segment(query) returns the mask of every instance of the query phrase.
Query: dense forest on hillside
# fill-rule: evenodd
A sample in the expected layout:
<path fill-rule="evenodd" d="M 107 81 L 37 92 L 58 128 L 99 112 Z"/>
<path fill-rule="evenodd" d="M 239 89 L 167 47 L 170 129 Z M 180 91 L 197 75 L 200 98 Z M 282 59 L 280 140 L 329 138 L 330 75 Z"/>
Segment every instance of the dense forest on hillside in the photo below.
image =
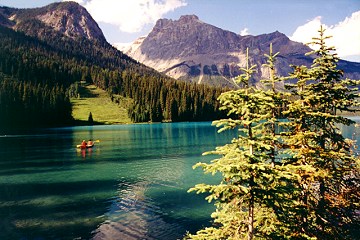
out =
<path fill-rule="evenodd" d="M 71 114 L 71 105 L 64 88 L 58 85 L 51 87 L 48 85 L 36 84 L 29 82 L 23 82 L 14 80 L 2 74 L 0 76 L 0 111 L 1 115 L 0 122 L 0 126 L 14 127 L 21 126 L 46 126 L 50 124 L 70 124 L 72 119 Z"/>
<path fill-rule="evenodd" d="M 222 90 L 206 86 L 180 82 L 171 79 L 135 61 L 118 51 L 107 43 L 103 42 L 94 42 L 84 39 L 73 40 L 62 35 L 51 35 L 44 41 L 23 34 L 4 27 L 0 27 L 0 66 L 1 106 L 0 110 L 1 126 L 5 127 L 10 123 L 15 126 L 19 124 L 23 125 L 27 123 L 31 125 L 56 125 L 71 122 L 71 107 L 69 107 L 70 86 L 76 82 L 81 81 L 92 83 L 109 92 L 109 97 L 116 94 L 133 99 L 134 105 L 129 107 L 129 114 L 134 122 L 157 121 L 188 121 L 211 120 L 219 118 L 222 114 L 218 109 L 218 104 L 216 100 Z M 43 24 L 35 20 L 22 23 L 34 27 L 34 24 Z M 11 121 L 20 117 L 24 119 L 32 119 L 28 121 Z M 51 117 L 61 114 L 62 118 Z"/>

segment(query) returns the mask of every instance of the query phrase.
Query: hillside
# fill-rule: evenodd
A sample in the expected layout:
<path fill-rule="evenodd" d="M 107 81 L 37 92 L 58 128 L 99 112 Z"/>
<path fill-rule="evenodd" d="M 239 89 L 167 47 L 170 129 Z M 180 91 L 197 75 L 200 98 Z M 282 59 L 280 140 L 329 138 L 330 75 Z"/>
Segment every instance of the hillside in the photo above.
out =
<path fill-rule="evenodd" d="M 128 115 L 127 110 L 127 106 L 131 104 L 131 100 L 129 99 L 121 98 L 117 96 L 121 100 L 116 103 L 111 100 L 107 92 L 92 85 L 88 85 L 80 88 L 79 92 L 79 96 L 71 99 L 72 107 L 72 115 L 75 121 L 79 122 L 79 124 L 92 124 L 88 122 L 90 113 L 91 113 L 94 124 L 124 124 L 132 122 Z"/>
<path fill-rule="evenodd" d="M 188 121 L 211 120 L 218 118 L 222 114 L 218 109 L 217 98 L 222 90 L 210 87 L 191 84 L 180 83 L 136 61 L 114 48 L 100 37 L 95 39 L 88 37 L 97 35 L 88 33 L 84 35 L 69 25 L 65 24 L 66 30 L 60 30 L 51 23 L 59 21 L 55 19 L 82 19 L 88 15 L 82 16 L 86 10 L 76 3 L 63 2 L 36 9 L 13 9 L 4 7 L 0 7 L 0 71 L 5 77 L 6 81 L 0 78 L 0 85 L 8 81 L 22 83 L 5 86 L 14 90 L 7 93 L 2 101 L 4 108 L 0 113 L 4 122 L 12 123 L 11 119 L 20 115 L 14 113 L 24 110 L 29 116 L 23 114 L 22 120 L 30 117 L 31 121 L 17 123 L 42 126 L 67 124 L 71 122 L 71 114 L 65 114 L 66 120 L 49 118 L 39 122 L 39 116 L 44 114 L 40 111 L 27 111 L 34 108 L 31 104 L 36 104 L 35 110 L 44 108 L 47 102 L 54 100 L 53 109 L 45 114 L 55 116 L 53 111 L 57 112 L 57 99 L 64 105 L 69 113 L 69 98 L 78 94 L 71 89 L 74 84 L 81 81 L 94 85 L 108 93 L 109 97 L 116 95 L 132 99 L 132 104 L 127 105 L 127 110 L 132 121 L 136 122 L 159 121 Z M 40 95 L 43 89 L 50 89 L 49 100 L 40 99 L 34 103 L 23 91 L 23 84 L 29 84 L 35 99 Z M 48 23 L 37 19 L 50 11 L 59 13 Z M 11 100 L 11 92 L 21 92 L 20 96 L 15 101 Z M 96 26 L 95 22 L 91 23 L 87 22 L 87 26 Z M 59 97 L 55 97 L 55 92 L 59 92 Z M 91 17 L 87 21 L 93 21 Z M 85 28 L 90 31 L 91 27 Z"/>

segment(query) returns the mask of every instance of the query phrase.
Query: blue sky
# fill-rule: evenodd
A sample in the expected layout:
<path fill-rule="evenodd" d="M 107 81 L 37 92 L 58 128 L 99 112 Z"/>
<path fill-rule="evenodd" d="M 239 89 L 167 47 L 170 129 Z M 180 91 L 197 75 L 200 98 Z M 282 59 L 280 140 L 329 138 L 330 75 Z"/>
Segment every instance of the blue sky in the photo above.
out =
<path fill-rule="evenodd" d="M 202 21 L 236 33 L 256 35 L 273 32 L 277 30 L 285 34 L 293 40 L 301 42 L 309 42 L 321 24 L 328 28 L 328 34 L 333 35 L 331 45 L 335 45 L 341 58 L 360 62 L 360 0 L 75 0 L 87 9 L 98 23 L 110 43 L 128 43 L 150 32 L 157 19 L 164 18 L 176 20 L 182 15 L 189 14 L 196 14 Z M 50 0 L 0 0 L 0 5 L 21 8 L 40 7 L 56 1 Z"/>

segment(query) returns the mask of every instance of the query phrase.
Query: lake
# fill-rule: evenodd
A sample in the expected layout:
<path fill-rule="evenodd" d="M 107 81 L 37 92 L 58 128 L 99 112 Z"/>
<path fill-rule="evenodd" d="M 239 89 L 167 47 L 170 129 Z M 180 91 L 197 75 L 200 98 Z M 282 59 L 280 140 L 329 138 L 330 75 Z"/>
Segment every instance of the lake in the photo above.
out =
<path fill-rule="evenodd" d="M 14 135 L 0 135 L 0 239 L 164 239 L 168 240 L 182 238 L 187 231 L 194 232 L 204 226 L 210 226 L 210 214 L 214 209 L 213 205 L 206 202 L 204 196 L 186 192 L 191 187 L 200 182 L 219 182 L 210 175 L 204 175 L 201 169 L 192 170 L 192 166 L 199 161 L 209 161 L 216 156 L 203 157 L 202 153 L 230 141 L 233 136 L 229 133 L 218 134 L 210 122 L 196 123 L 138 124 L 130 125 L 94 126 L 46 129 Z M 79 150 L 74 147 L 83 140 L 100 140 L 93 149 Z"/>
<path fill-rule="evenodd" d="M 211 225 L 210 213 L 214 210 L 213 205 L 206 202 L 204 196 L 186 192 L 191 187 L 200 182 L 216 183 L 220 180 L 216 177 L 204 175 L 201 169 L 192 170 L 192 166 L 199 161 L 209 161 L 216 156 L 202 156 L 203 152 L 211 150 L 230 141 L 235 134 L 228 132 L 218 134 L 217 129 L 208 122 L 198 123 L 136 124 L 130 125 L 95 126 L 45 129 L 14 135 L 0 135 L 0 239 L 154 239 L 163 240 L 181 239 L 187 231 L 194 232 L 202 227 Z M 360 130 L 354 126 L 341 128 L 345 136 L 359 140 Z M 93 149 L 79 150 L 74 147 L 83 140 L 100 140 Z"/>

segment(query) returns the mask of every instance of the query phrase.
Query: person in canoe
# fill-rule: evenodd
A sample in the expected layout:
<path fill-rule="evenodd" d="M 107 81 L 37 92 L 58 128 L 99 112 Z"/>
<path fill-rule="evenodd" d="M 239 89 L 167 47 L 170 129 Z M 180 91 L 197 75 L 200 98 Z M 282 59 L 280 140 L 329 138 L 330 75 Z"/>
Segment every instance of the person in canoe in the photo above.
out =
<path fill-rule="evenodd" d="M 90 138 L 87 143 L 84 139 L 81 144 L 77 145 L 77 148 L 83 149 L 87 149 L 92 148 L 95 144 L 95 142 L 100 142 L 100 140 L 92 141 Z"/>
<path fill-rule="evenodd" d="M 80 145 L 81 150 L 82 149 L 86 149 L 87 148 L 87 144 L 85 140 L 84 139 Z"/>
<path fill-rule="evenodd" d="M 90 138 L 87 143 L 87 148 L 89 148 L 93 147 L 94 143 Z"/>

